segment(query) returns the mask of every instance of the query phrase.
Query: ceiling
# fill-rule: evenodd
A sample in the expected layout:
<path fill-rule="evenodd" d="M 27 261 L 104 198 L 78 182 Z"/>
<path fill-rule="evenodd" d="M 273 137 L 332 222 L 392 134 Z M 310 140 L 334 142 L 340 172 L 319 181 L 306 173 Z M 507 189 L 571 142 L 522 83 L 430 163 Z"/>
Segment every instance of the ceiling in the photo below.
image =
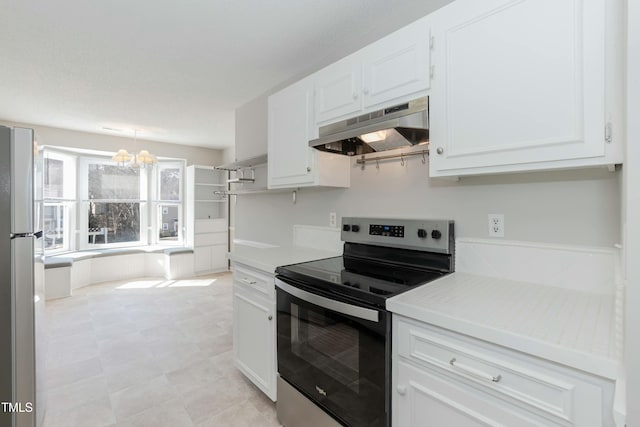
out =
<path fill-rule="evenodd" d="M 96 133 L 132 135 L 135 128 L 142 139 L 224 149 L 234 144 L 234 109 L 287 80 L 311 72 L 437 9 L 452 0 L 244 0 L 115 0 L 97 1 L 75 0 L 0 0 L 0 119 Z"/>

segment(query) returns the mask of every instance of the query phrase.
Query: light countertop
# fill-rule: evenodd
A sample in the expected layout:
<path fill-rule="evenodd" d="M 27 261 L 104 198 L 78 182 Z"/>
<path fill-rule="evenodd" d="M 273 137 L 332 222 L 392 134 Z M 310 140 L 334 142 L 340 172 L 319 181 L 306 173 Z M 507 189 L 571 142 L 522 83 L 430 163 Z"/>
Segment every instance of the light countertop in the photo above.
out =
<path fill-rule="evenodd" d="M 286 265 L 343 255 L 341 251 L 334 251 L 314 249 L 305 247 L 295 246 L 274 246 L 268 245 L 260 247 L 254 245 L 240 244 L 236 242 L 232 250 L 228 255 L 229 259 L 235 262 L 247 265 L 256 269 L 272 274 L 278 266 Z"/>
<path fill-rule="evenodd" d="M 387 308 L 394 313 L 477 338 L 608 378 L 616 379 L 618 367 L 615 345 L 614 295 L 599 294 L 457 272 L 387 300 Z"/>

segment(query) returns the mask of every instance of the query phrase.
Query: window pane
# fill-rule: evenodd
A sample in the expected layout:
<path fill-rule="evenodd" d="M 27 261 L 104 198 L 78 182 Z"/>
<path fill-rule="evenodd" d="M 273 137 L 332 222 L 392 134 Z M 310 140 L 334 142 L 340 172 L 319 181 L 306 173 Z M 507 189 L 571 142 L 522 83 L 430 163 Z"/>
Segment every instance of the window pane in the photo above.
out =
<path fill-rule="evenodd" d="M 160 200 L 176 200 L 176 201 L 180 199 L 180 174 L 181 170 L 178 168 L 168 168 L 160 170 Z"/>
<path fill-rule="evenodd" d="M 166 205 L 158 205 L 159 213 L 159 224 L 158 229 L 160 241 L 177 241 L 179 236 L 179 220 L 178 216 L 179 210 L 178 206 Z"/>
<path fill-rule="evenodd" d="M 44 161 L 44 198 L 64 198 L 63 160 L 47 158 Z"/>
<path fill-rule="evenodd" d="M 88 242 L 92 244 L 100 244 L 126 242 L 136 242 L 140 240 L 140 203 L 111 203 L 89 202 L 88 207 Z"/>
<path fill-rule="evenodd" d="M 89 164 L 88 177 L 89 199 L 140 199 L 140 170 L 129 167 L 125 167 L 103 164 Z"/>
<path fill-rule="evenodd" d="M 53 205 L 44 205 L 44 239 L 45 249 L 48 250 L 65 249 L 64 233 L 65 213 L 64 205 L 60 204 Z"/>

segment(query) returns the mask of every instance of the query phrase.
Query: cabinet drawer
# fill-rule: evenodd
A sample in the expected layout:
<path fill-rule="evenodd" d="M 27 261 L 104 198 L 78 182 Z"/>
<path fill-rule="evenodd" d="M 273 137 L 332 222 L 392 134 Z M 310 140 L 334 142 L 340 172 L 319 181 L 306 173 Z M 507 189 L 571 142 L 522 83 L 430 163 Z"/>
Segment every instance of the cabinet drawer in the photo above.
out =
<path fill-rule="evenodd" d="M 397 320 L 396 325 L 398 355 L 423 367 L 430 371 L 448 376 L 482 392 L 546 418 L 560 425 L 582 425 L 576 417 L 594 418 L 601 423 L 602 417 L 601 413 L 602 397 L 601 389 L 576 377 L 562 374 L 549 363 L 502 349 L 488 343 L 482 343 L 476 340 L 447 332 L 441 329 L 402 320 Z"/>
<path fill-rule="evenodd" d="M 235 283 L 239 283 L 257 291 L 266 296 L 271 300 L 275 297 L 275 288 L 274 277 L 245 266 L 241 266 L 236 264 L 233 267 L 233 279 Z"/>
<path fill-rule="evenodd" d="M 222 218 L 223 219 L 195 219 L 195 225 L 194 232 L 197 233 L 225 232 L 227 229 L 226 219 Z"/>
<path fill-rule="evenodd" d="M 216 245 L 226 245 L 227 241 L 227 232 L 218 232 L 216 233 L 203 233 L 194 235 L 194 246 L 196 247 Z"/>
<path fill-rule="evenodd" d="M 436 427 L 445 426 L 466 427 L 497 426 L 538 427 L 542 426 L 551 427 L 551 423 L 545 422 L 520 411 L 514 411 L 500 402 L 489 398 L 476 390 L 469 388 L 457 381 L 417 368 L 411 364 L 403 361 L 399 361 L 395 372 L 393 392 L 392 396 L 394 408 L 392 412 L 394 427 Z"/>

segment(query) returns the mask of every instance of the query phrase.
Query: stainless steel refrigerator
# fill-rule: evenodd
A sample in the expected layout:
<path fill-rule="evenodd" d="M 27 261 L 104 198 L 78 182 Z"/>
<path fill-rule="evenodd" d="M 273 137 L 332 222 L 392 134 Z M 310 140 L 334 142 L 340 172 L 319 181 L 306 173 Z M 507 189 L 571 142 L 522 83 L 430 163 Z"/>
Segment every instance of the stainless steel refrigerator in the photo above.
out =
<path fill-rule="evenodd" d="M 43 349 L 42 317 L 44 313 L 44 278 L 42 226 L 42 163 L 33 161 L 38 156 L 32 129 L 11 128 L 0 126 L 0 426 L 23 427 L 33 427 L 41 424 L 45 407 L 42 397 Z"/>

